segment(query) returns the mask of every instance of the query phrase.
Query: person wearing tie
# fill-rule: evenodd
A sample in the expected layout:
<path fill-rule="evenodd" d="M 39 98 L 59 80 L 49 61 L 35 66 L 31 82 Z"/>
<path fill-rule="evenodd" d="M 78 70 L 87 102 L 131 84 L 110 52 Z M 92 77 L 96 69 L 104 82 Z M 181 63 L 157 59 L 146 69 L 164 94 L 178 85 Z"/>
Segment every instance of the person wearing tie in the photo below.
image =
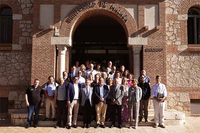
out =
<path fill-rule="evenodd" d="M 106 100 L 109 94 L 109 90 L 107 85 L 104 85 L 104 79 L 101 77 L 99 80 L 99 85 L 95 87 L 94 92 L 95 97 L 94 100 L 96 112 L 97 125 L 96 128 L 100 127 L 100 126 L 104 128 L 105 128 L 105 118 L 106 114 L 107 106 Z"/>
<path fill-rule="evenodd" d="M 68 112 L 68 124 L 67 128 L 70 129 L 72 124 L 72 112 L 74 109 L 73 120 L 73 127 L 76 128 L 77 128 L 77 119 L 78 115 L 79 105 L 81 98 L 81 89 L 79 85 L 78 84 L 78 77 L 75 76 L 74 79 L 73 84 L 71 83 L 70 82 L 69 87 L 67 91 L 67 96 Z"/>
<path fill-rule="evenodd" d="M 121 125 L 121 113 L 122 103 L 122 99 L 124 95 L 124 91 L 123 86 L 120 85 L 120 83 L 119 79 L 115 79 L 114 81 L 114 85 L 110 87 L 110 91 L 111 103 L 111 114 L 112 114 L 111 116 L 112 124 L 110 128 L 114 127 L 115 125 L 115 121 L 116 109 L 118 113 L 118 126 L 119 128 L 123 127 Z"/>
<path fill-rule="evenodd" d="M 81 89 L 82 95 L 81 102 L 81 106 L 83 106 L 83 128 L 87 127 L 88 129 L 90 126 L 91 121 L 92 105 L 92 101 L 93 89 L 90 85 L 90 80 L 86 79 L 85 83 L 85 87 Z"/>

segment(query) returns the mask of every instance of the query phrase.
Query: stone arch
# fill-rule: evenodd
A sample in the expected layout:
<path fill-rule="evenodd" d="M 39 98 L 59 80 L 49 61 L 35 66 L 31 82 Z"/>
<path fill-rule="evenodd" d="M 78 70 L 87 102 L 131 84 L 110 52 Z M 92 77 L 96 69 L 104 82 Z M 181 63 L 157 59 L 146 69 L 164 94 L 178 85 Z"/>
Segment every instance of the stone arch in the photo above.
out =
<path fill-rule="evenodd" d="M 16 1 L 12 2 L 14 1 L 10 2 L 12 1 L 3 0 L 2 2 L 1 0 L 0 7 L 7 6 L 11 8 L 14 15 L 15 14 L 21 14 L 21 8 L 18 2 Z"/>
<path fill-rule="evenodd" d="M 128 40 L 128 37 L 134 37 L 137 30 L 137 25 L 135 20 L 131 15 L 122 5 L 115 3 L 109 3 L 105 2 L 101 3 L 102 2 L 94 1 L 96 2 L 92 2 L 86 3 L 77 7 L 69 13 L 65 19 L 64 20 L 60 28 L 60 36 L 65 37 L 69 37 L 69 39 L 71 39 L 75 30 L 80 23 L 89 17 L 93 15 L 105 15 L 111 17 L 120 23 L 124 29 L 126 33 Z"/>
<path fill-rule="evenodd" d="M 183 14 L 188 14 L 188 11 L 190 8 L 195 6 L 200 7 L 200 1 L 198 0 L 192 0 L 185 2 L 187 1 L 185 0 L 186 1 L 181 3 L 183 4 L 181 4 L 179 10 L 179 14 L 185 15 Z"/>

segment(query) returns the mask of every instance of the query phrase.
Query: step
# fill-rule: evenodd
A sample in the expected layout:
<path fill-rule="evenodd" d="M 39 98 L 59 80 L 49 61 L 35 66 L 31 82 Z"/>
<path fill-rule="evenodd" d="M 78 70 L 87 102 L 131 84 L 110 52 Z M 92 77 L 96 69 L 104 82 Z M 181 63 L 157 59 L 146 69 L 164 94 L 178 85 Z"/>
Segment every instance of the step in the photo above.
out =
<path fill-rule="evenodd" d="M 166 110 L 165 113 L 165 124 L 168 125 L 181 125 L 185 124 L 185 114 L 181 112 L 174 110 Z M 18 110 L 15 112 L 11 112 L 11 124 L 14 125 L 19 125 L 24 126 L 26 124 L 27 118 L 28 117 L 27 110 Z M 45 118 L 45 109 L 42 109 L 40 113 L 39 120 L 38 126 L 39 125 L 41 124 L 39 123 L 42 123 L 41 126 L 55 126 L 55 123 L 57 122 L 51 121 L 43 121 Z M 148 119 L 150 123 L 152 122 L 153 124 L 154 118 L 154 111 L 153 109 L 149 109 L 149 115 Z M 78 122 L 82 122 L 82 115 L 79 115 L 78 118 Z M 109 121 L 108 124 L 109 126 Z"/>
<path fill-rule="evenodd" d="M 56 126 L 56 123 L 58 122 L 54 121 L 38 121 L 38 126 L 43 127 L 52 127 Z M 141 123 L 138 123 L 139 126 L 153 126 L 154 124 L 154 122 L 150 122 L 146 123 L 145 122 Z M 80 127 L 84 126 L 83 125 L 83 122 L 82 121 L 78 121 L 77 125 Z M 110 125 L 111 127 L 112 122 L 105 122 L 105 126 L 109 127 Z M 129 125 L 129 123 L 125 122 L 121 124 L 123 125 L 121 126 L 128 127 Z M 96 126 L 96 122 L 94 121 L 92 121 L 91 124 L 92 127 L 95 127 Z M 25 126 L 25 125 L 26 124 L 22 125 Z M 117 126 L 117 121 L 116 124 Z"/>

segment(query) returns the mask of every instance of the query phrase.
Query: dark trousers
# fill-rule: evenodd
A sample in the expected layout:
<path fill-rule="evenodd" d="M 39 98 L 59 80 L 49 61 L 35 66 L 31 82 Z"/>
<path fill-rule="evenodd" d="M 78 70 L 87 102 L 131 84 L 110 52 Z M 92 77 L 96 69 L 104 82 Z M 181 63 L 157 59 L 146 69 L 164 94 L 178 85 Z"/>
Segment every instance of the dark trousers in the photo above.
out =
<path fill-rule="evenodd" d="M 140 103 L 140 112 L 139 110 L 140 118 L 139 116 L 140 122 L 143 118 L 143 110 L 144 112 L 144 117 L 146 122 L 148 118 L 148 107 L 149 99 L 146 100 L 141 100 Z"/>
<path fill-rule="evenodd" d="M 91 120 L 91 113 L 92 105 L 91 107 L 89 99 L 85 101 L 85 105 L 83 107 L 83 123 L 86 124 L 90 124 Z"/>
<path fill-rule="evenodd" d="M 92 112 L 91 110 L 92 116 L 92 120 L 96 121 L 96 111 L 95 106 L 94 104 L 91 108 Z"/>
<path fill-rule="evenodd" d="M 111 105 L 111 116 L 112 124 L 115 125 L 115 119 L 116 111 L 117 109 L 118 117 L 118 124 L 121 125 L 121 110 L 122 106 L 121 105 L 113 104 L 115 105 Z"/>
<path fill-rule="evenodd" d="M 67 115 L 66 100 L 62 101 L 57 100 L 57 111 L 56 109 L 57 117 L 57 125 L 60 126 L 61 124 L 61 117 L 63 114 L 63 126 L 66 126 Z"/>
<path fill-rule="evenodd" d="M 38 122 L 40 107 L 40 103 L 37 105 L 29 105 L 28 108 L 28 114 L 27 125 L 31 126 L 29 125 L 31 125 L 31 120 L 33 113 L 34 112 L 35 112 L 34 119 L 34 124 L 37 124 Z"/>

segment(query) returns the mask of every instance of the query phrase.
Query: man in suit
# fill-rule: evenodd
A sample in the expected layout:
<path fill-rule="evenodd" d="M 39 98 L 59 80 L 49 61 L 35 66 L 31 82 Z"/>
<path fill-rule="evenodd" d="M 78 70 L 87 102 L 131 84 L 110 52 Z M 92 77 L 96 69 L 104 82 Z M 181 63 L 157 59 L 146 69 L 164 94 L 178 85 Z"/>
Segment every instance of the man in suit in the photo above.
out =
<path fill-rule="evenodd" d="M 82 94 L 81 101 L 81 106 L 83 106 L 83 113 L 84 111 L 83 116 L 83 124 L 84 122 L 83 128 L 87 127 L 88 128 L 90 127 L 91 117 L 92 105 L 92 101 L 93 89 L 90 85 L 90 80 L 86 79 L 85 86 L 85 87 L 81 89 Z"/>
<path fill-rule="evenodd" d="M 111 114 L 112 123 L 111 128 L 114 127 L 115 123 L 115 119 L 116 111 L 117 109 L 118 115 L 118 127 L 121 128 L 121 113 L 122 99 L 124 95 L 123 86 L 120 85 L 119 80 L 120 79 L 115 79 L 114 84 L 114 85 L 110 87 L 110 91 L 111 103 L 111 112 L 112 116 Z"/>
<path fill-rule="evenodd" d="M 75 76 L 79 76 L 78 75 L 76 71 L 76 66 L 72 66 L 71 70 L 72 71 L 68 73 L 68 78 L 67 78 L 69 82 L 73 83 L 73 79 Z"/>
<path fill-rule="evenodd" d="M 96 114 L 97 122 L 97 126 L 96 126 L 97 128 L 101 126 L 104 128 L 105 128 L 105 118 L 107 107 L 107 105 L 106 100 L 109 94 L 109 91 L 108 86 L 104 85 L 104 79 L 101 77 L 99 80 L 99 85 L 95 87 L 94 91 L 95 99 L 94 98 L 95 107 L 97 115 Z"/>
<path fill-rule="evenodd" d="M 67 96 L 68 112 L 68 124 L 67 128 L 70 129 L 72 125 L 72 111 L 74 108 L 73 123 L 73 127 L 77 128 L 77 120 L 79 107 L 79 103 L 81 99 L 81 89 L 79 85 L 78 84 L 78 77 L 75 76 L 73 82 L 74 82 L 73 84 L 71 83 L 70 82 L 69 87 L 67 91 Z"/>

